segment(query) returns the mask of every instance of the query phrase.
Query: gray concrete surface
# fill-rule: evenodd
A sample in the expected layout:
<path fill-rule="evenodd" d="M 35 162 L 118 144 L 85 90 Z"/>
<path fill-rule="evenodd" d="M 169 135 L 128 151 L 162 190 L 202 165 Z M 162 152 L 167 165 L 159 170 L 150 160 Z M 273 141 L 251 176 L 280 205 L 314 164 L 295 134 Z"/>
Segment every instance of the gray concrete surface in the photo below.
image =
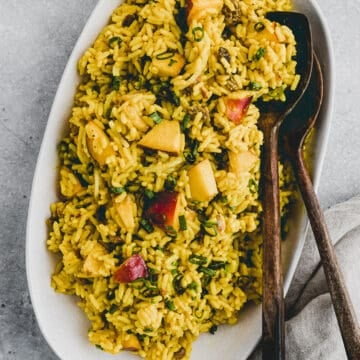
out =
<path fill-rule="evenodd" d="M 25 230 L 28 204 L 33 173 L 39 148 L 54 95 L 69 54 L 89 14 L 95 5 L 97 0 L 31 0 L 0 1 L 0 175 L 1 181 L 0 210 L 0 359 L 56 359 L 40 333 L 33 313 L 26 284 L 25 263 Z M 326 17 L 332 34 L 335 52 L 337 82 L 334 112 L 329 144 L 319 190 L 321 205 L 325 208 L 360 193 L 360 125 L 359 121 L 360 107 L 359 85 L 360 73 L 360 24 L 358 20 L 360 13 L 360 2 L 356 0 L 319 0 L 318 2 Z"/>

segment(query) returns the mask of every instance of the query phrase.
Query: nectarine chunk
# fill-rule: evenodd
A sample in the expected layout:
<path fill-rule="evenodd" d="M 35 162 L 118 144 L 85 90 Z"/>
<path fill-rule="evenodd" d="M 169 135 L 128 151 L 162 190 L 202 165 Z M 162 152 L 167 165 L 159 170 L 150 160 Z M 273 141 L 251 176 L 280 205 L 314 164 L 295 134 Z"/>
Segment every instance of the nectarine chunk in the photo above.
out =
<path fill-rule="evenodd" d="M 249 151 L 243 151 L 238 153 L 231 151 L 228 152 L 229 160 L 229 170 L 235 174 L 236 176 L 240 176 L 242 173 L 247 172 L 252 168 L 257 160 L 257 158 L 254 154 Z"/>
<path fill-rule="evenodd" d="M 174 191 L 163 191 L 158 193 L 157 193 L 147 206 L 145 212 L 145 217 L 150 220 L 153 224 L 165 229 L 168 226 L 172 227 L 174 230 L 178 230 L 179 226 L 179 214 L 180 208 L 179 193 Z"/>
<path fill-rule="evenodd" d="M 86 140 L 88 149 L 90 154 L 99 164 L 101 166 L 105 165 L 107 158 L 115 154 L 108 137 L 105 133 L 94 121 L 90 121 L 85 127 L 86 135 L 87 135 Z"/>
<path fill-rule="evenodd" d="M 163 120 L 158 124 L 157 124 L 148 132 L 145 135 L 138 143 L 141 146 L 152 149 L 156 150 L 160 150 L 165 152 L 172 153 L 177 155 L 183 151 L 184 145 L 184 141 L 183 136 L 184 136 L 181 132 L 180 125 L 178 121 Z"/>
<path fill-rule="evenodd" d="M 218 191 L 213 171 L 211 165 L 210 160 L 206 159 L 197 164 L 191 168 L 190 168 L 188 172 L 191 195 L 192 199 L 199 201 L 210 201 L 218 192 Z"/>

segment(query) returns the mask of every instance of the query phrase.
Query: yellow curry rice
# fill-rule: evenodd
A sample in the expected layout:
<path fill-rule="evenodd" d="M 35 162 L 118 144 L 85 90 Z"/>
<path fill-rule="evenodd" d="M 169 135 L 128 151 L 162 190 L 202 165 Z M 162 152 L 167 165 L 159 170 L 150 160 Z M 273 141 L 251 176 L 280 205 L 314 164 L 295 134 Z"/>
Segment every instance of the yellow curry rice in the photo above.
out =
<path fill-rule="evenodd" d="M 61 256 L 52 277 L 52 285 L 56 291 L 77 296 L 79 305 L 90 321 L 88 336 L 91 343 L 110 353 L 130 350 L 147 359 L 186 359 L 190 357 L 192 342 L 203 332 L 215 332 L 218 324 L 236 324 L 239 311 L 247 301 L 261 301 L 261 241 L 260 227 L 261 207 L 258 191 L 260 157 L 262 135 L 257 126 L 260 111 L 256 106 L 257 98 L 285 100 L 285 89 L 295 89 L 299 78 L 295 70 L 295 40 L 290 29 L 265 19 L 266 12 L 272 10 L 290 10 L 289 0 L 193 0 L 189 2 L 170 0 L 144 1 L 127 0 L 114 11 L 108 24 L 78 62 L 81 81 L 76 92 L 67 134 L 58 146 L 60 200 L 52 205 L 47 245 L 49 250 Z M 280 165 L 281 206 L 284 214 L 292 192 L 292 183 L 287 171 Z M 124 274 L 124 263 L 129 266 L 129 259 L 142 261 L 142 273 Z"/>

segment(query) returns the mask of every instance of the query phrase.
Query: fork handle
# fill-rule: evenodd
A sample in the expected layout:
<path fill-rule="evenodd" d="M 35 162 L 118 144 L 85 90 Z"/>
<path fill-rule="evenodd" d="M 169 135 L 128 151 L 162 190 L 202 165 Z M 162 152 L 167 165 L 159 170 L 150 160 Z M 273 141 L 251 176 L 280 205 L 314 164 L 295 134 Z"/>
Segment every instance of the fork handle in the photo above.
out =
<path fill-rule="evenodd" d="M 303 199 L 318 248 L 335 312 L 343 340 L 348 359 L 355 360 L 360 359 L 360 332 L 353 306 L 347 290 L 343 276 L 337 260 L 335 252 L 326 224 L 325 219 L 304 162 L 301 150 L 292 157 L 292 163 Z"/>
<path fill-rule="evenodd" d="M 275 123 L 278 122 L 276 114 L 269 113 L 263 116 L 260 122 L 263 133 L 264 139 L 263 143 L 261 181 L 263 212 L 263 277 L 262 328 L 262 356 L 263 360 L 279 360 L 285 358 L 284 343 L 285 338 L 284 333 L 284 311 L 283 284 L 281 254 L 280 217 L 278 167 L 278 125 Z"/>

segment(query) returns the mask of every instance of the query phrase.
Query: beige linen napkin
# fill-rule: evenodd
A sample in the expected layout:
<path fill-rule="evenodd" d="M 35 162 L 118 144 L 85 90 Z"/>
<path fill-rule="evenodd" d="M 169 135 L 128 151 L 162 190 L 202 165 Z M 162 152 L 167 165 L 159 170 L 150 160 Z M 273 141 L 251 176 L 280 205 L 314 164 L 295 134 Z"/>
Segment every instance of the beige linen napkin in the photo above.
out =
<path fill-rule="evenodd" d="M 315 240 L 311 230 L 309 230 L 301 257 L 287 296 L 285 304 L 286 310 L 286 358 L 293 360 L 339 360 L 346 359 L 345 352 L 334 311 L 332 305 Z M 360 319 L 360 195 L 342 203 L 336 205 L 325 212 L 325 217 L 336 251 L 337 257 L 343 273 L 358 319 Z M 248 360 L 261 359 L 261 350 L 260 345 Z"/>

